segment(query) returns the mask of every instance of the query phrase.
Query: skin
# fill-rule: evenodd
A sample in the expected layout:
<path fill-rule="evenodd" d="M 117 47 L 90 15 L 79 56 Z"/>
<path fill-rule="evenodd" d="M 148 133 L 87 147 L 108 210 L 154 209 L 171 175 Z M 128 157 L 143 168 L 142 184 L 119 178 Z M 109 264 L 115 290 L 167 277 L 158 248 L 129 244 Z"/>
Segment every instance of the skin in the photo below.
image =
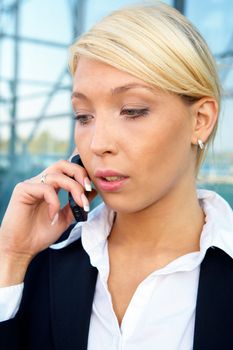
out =
<path fill-rule="evenodd" d="M 146 240 L 151 247 L 167 245 L 175 247 L 179 236 L 179 246 L 182 239 L 186 241 L 186 237 L 180 231 L 181 226 L 186 228 L 193 225 L 193 214 L 203 218 L 203 214 L 197 199 L 195 185 L 195 164 L 197 148 L 197 117 L 199 105 L 187 105 L 177 96 L 153 89 L 147 84 L 127 73 L 118 70 L 108 65 L 85 58 L 81 58 L 74 77 L 74 91 L 72 101 L 75 114 L 83 118 L 77 121 L 75 131 L 75 142 L 86 169 L 106 204 L 117 212 L 116 220 L 113 229 L 112 238 L 118 230 L 116 240 L 125 242 L 129 239 L 129 244 L 144 245 Z M 127 184 L 121 189 L 116 192 L 100 191 L 94 173 L 96 169 L 113 169 L 130 177 Z M 123 109 L 148 108 L 149 112 L 144 116 L 139 116 L 133 120 Z M 129 84 L 137 84 L 138 86 L 119 91 L 119 87 Z M 111 92 L 117 88 L 117 92 Z"/>
<path fill-rule="evenodd" d="M 86 169 L 63 160 L 52 165 L 43 171 L 47 174 L 46 184 L 40 184 L 40 175 L 16 185 L 0 229 L 0 288 L 22 282 L 29 263 L 36 254 L 56 241 L 72 221 L 72 214 L 68 205 L 61 209 L 56 192 L 61 188 L 71 191 L 76 202 L 82 206 L 81 196 L 84 191 L 84 178 L 89 176 L 106 204 L 116 212 L 116 218 L 108 238 L 110 269 L 108 284 L 115 312 L 120 324 L 129 302 L 139 283 L 152 271 L 162 267 L 179 256 L 199 249 L 199 240 L 204 221 L 204 215 L 197 198 L 195 184 L 195 167 L 197 148 L 197 139 L 207 140 L 217 120 L 217 104 L 213 98 L 204 97 L 194 104 L 188 105 L 179 97 L 154 88 L 137 78 L 103 63 L 81 57 L 75 73 L 72 100 L 75 115 L 82 116 L 76 123 L 74 137 L 77 148 L 74 153 L 79 152 Z M 114 192 L 100 190 L 94 174 L 97 169 L 112 169 L 129 177 L 123 187 Z M 55 213 L 59 213 L 58 221 L 51 226 Z M 93 191 L 87 196 L 91 201 L 97 194 Z M 135 111 L 144 109 L 144 114 Z"/>
<path fill-rule="evenodd" d="M 87 171 L 106 204 L 116 212 L 116 218 L 108 239 L 110 270 L 108 285 L 111 295 L 114 309 L 120 324 L 128 304 L 138 285 L 150 272 L 162 267 L 179 256 L 199 250 L 200 236 L 204 222 L 204 214 L 199 204 L 196 193 L 195 165 L 197 153 L 197 137 L 206 139 L 215 122 L 217 109 L 215 102 L 209 99 L 203 99 L 192 105 L 188 105 L 179 97 L 154 88 L 127 73 L 118 70 L 108 65 L 82 57 L 79 61 L 74 80 L 74 91 L 72 100 L 74 112 L 78 117 L 75 132 L 76 144 Z M 130 177 L 128 181 L 118 192 L 103 191 L 99 189 L 94 174 L 95 169 L 112 169 Z M 147 114 L 133 119 L 125 109 L 149 109 Z M 124 273 L 127 265 L 127 274 Z"/>

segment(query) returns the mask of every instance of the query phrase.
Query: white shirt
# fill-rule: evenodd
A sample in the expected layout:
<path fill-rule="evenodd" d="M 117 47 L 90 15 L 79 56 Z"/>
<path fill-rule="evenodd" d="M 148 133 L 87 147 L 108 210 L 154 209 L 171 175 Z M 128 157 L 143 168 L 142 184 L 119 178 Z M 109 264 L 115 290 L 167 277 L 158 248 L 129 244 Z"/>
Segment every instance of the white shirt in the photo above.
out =
<path fill-rule="evenodd" d="M 168 264 L 164 267 L 153 272 L 139 284 L 127 308 L 120 328 L 112 305 L 111 296 L 108 290 L 107 282 L 109 271 L 108 244 L 107 237 L 110 231 L 114 216 L 114 212 L 107 207 L 103 203 L 91 212 L 87 222 L 77 224 L 71 232 L 67 240 L 51 246 L 52 249 L 61 249 L 81 236 L 83 246 L 90 257 L 91 264 L 98 268 L 98 274 L 90 324 L 88 343 L 88 350 L 191 350 L 193 342 L 196 302 L 200 265 L 209 247 L 219 247 L 233 258 L 233 214 L 232 210 L 226 201 L 214 192 L 205 190 L 197 190 L 200 203 L 206 215 L 206 222 L 203 228 L 200 239 L 200 251 L 189 253 L 179 257 Z M 23 289 L 23 285 L 9 287 L 0 289 L 0 321 L 13 317 L 17 311 Z M 14 292 L 14 297 L 8 298 L 8 291 Z"/>

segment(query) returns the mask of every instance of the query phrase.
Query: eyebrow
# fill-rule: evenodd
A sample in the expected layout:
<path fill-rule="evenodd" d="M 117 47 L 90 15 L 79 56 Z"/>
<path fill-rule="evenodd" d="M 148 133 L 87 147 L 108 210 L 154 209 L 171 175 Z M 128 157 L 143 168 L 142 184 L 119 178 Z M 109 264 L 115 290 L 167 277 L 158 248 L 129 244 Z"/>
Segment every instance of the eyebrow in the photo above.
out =
<path fill-rule="evenodd" d="M 114 95 L 119 94 L 131 89 L 140 88 L 146 89 L 150 91 L 150 92 L 154 92 L 154 89 L 151 87 L 146 85 L 135 83 L 130 83 L 128 84 L 114 88 L 111 89 L 111 94 Z M 71 99 L 76 98 L 85 99 L 83 100 L 88 100 L 88 97 L 84 94 L 80 92 L 76 91 L 74 91 L 71 96 Z"/>
<path fill-rule="evenodd" d="M 76 91 L 74 91 L 71 95 L 71 99 L 76 98 L 84 99 L 85 100 L 89 100 L 87 96 L 84 94 L 80 92 Z"/>
<path fill-rule="evenodd" d="M 113 94 L 118 94 L 131 89 L 139 88 L 143 88 L 148 90 L 153 91 L 153 88 L 149 86 L 141 84 L 135 83 L 130 83 L 128 84 L 114 88 L 115 89 L 111 89 L 112 94 L 115 95 Z"/>

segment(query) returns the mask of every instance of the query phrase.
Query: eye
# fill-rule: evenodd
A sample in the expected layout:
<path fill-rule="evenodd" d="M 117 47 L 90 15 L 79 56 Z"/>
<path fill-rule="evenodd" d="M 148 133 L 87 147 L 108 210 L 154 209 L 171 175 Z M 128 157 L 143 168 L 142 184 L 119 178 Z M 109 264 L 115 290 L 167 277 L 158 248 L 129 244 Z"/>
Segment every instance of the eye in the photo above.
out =
<path fill-rule="evenodd" d="M 125 115 L 128 119 L 134 119 L 139 117 L 148 115 L 149 111 L 149 108 L 125 108 L 121 111 L 121 115 Z"/>
<path fill-rule="evenodd" d="M 74 117 L 74 119 L 82 125 L 86 125 L 93 117 L 92 115 L 84 114 L 75 114 Z"/>

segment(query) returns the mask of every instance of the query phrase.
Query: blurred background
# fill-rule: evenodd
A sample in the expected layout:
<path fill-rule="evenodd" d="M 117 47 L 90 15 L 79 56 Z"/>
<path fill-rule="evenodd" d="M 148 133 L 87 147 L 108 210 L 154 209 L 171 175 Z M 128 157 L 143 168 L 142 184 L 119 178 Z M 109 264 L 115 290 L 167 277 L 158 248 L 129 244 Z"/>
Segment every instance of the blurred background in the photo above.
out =
<path fill-rule="evenodd" d="M 118 0 L 50 0 L 0 0 L 0 223 L 14 185 L 18 182 L 35 175 L 57 159 L 69 157 L 73 149 L 73 131 L 74 127 L 70 99 L 72 81 L 68 69 L 68 50 L 69 46 L 79 34 L 86 30 L 102 17 L 113 10 L 128 4 L 138 3 L 140 1 Z M 193 22 L 207 41 L 217 61 L 224 90 L 223 102 L 219 128 L 214 147 L 210 150 L 199 177 L 198 186 L 213 189 L 226 198 L 233 207 L 233 66 L 233 1 L 229 0 L 170 0 L 165 2 L 175 7 Z"/>

